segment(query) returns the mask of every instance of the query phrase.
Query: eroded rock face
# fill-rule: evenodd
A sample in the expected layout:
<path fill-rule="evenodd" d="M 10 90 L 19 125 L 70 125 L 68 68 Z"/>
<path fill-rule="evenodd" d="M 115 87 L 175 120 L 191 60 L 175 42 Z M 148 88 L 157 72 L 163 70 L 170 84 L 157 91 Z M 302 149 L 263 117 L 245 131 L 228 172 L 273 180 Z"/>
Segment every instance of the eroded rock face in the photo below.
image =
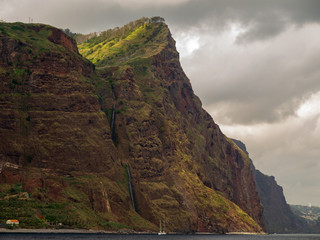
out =
<path fill-rule="evenodd" d="M 20 166 L 36 166 L 62 172 L 107 171 L 114 162 L 111 157 L 115 152 L 110 136 L 110 130 L 106 124 L 107 118 L 101 113 L 98 98 L 94 96 L 92 86 L 85 83 L 86 79 L 93 76 L 93 65 L 78 54 L 77 47 L 74 41 L 60 30 L 49 27 L 46 31 L 48 31 L 48 39 L 56 44 L 50 47 L 50 42 L 43 40 L 43 44 L 49 44 L 46 50 L 40 52 L 35 56 L 28 46 L 28 39 L 13 39 L 7 36 L 2 36 L 1 60 L 0 65 L 4 69 L 1 73 L 1 94 L 0 98 L 2 103 L 1 118 L 2 122 L 1 127 L 1 141 L 3 161 L 11 162 Z M 46 26 L 28 29 L 36 35 Z M 24 60 L 22 62 L 16 61 L 14 56 Z"/>
<path fill-rule="evenodd" d="M 61 45 L 68 49 L 77 53 L 78 53 L 78 51 L 77 44 L 75 40 L 69 36 L 65 34 L 63 34 L 61 30 L 54 28 L 51 29 L 51 35 L 47 38 L 53 43 Z"/>
<path fill-rule="evenodd" d="M 181 123 L 189 141 L 188 148 L 194 160 L 194 165 L 199 165 L 200 169 L 197 174 L 205 185 L 213 189 L 223 192 L 224 196 L 235 203 L 251 216 L 263 227 L 262 209 L 256 189 L 254 180 L 250 170 L 250 165 L 246 156 L 230 141 L 225 137 L 208 113 L 202 108 L 200 100 L 194 94 L 190 82 L 182 69 L 178 60 L 178 55 L 175 48 L 174 40 L 168 34 L 168 44 L 167 48 L 155 57 L 156 75 L 162 79 L 166 79 L 170 96 L 177 110 L 179 110 L 183 117 L 185 122 Z M 196 126 L 203 126 L 198 128 L 196 133 L 188 135 L 188 129 Z M 201 146 L 197 145 L 195 136 L 201 136 L 203 142 Z"/>
<path fill-rule="evenodd" d="M 215 206 L 205 200 L 206 196 L 201 190 L 210 189 L 220 192 L 225 197 L 239 206 L 263 227 L 262 209 L 250 168 L 249 160 L 244 153 L 225 137 L 208 113 L 202 109 L 201 102 L 194 94 L 189 80 L 181 68 L 174 41 L 169 31 L 165 37 L 166 46 L 149 60 L 148 65 L 128 66 L 122 69 L 116 68 L 109 72 L 109 76 L 118 76 L 114 81 L 114 93 L 117 98 L 117 109 L 127 107 L 125 111 L 117 115 L 118 148 L 124 162 L 130 163 L 138 208 L 141 215 L 151 221 L 161 218 L 173 224 L 174 230 L 195 231 L 236 231 L 240 229 L 244 231 L 248 226 L 238 226 L 235 215 L 228 219 L 217 217 L 213 212 L 220 211 L 222 206 Z M 194 192 L 197 184 L 201 185 L 198 193 Z M 141 76 L 141 69 L 147 69 L 145 73 Z M 249 226 L 250 232 L 254 229 Z"/>
<path fill-rule="evenodd" d="M 0 134 L 0 162 L 6 163 L 1 169 L 0 183 L 23 183 L 25 190 L 39 201 L 62 201 L 78 207 L 72 213 L 80 219 L 84 227 L 88 224 L 109 229 L 115 226 L 108 222 L 117 222 L 131 226 L 137 230 L 156 230 L 160 220 L 166 221 L 168 230 L 188 232 L 203 231 L 212 232 L 243 231 L 260 232 L 261 228 L 256 222 L 262 225 L 260 205 L 247 156 L 224 135 L 208 113 L 203 110 L 199 98 L 194 95 L 190 82 L 181 68 L 174 41 L 166 25 L 162 23 L 152 23 L 145 19 L 137 24 L 106 34 L 106 38 L 96 37 L 110 46 L 107 37 L 114 35 L 130 43 L 132 36 L 139 36 L 130 52 L 121 51 L 112 56 L 107 55 L 101 62 L 105 64 L 110 58 L 110 65 L 99 65 L 96 59 L 97 71 L 93 70 L 93 65 L 79 55 L 73 40 L 59 30 L 43 25 L 2 25 L 0 41 L 0 92 Z M 133 210 L 128 189 L 128 176 L 124 167 L 127 163 L 130 168 L 137 211 Z M 14 37 L 7 35 L 8 30 L 20 33 Z M 129 39 L 120 34 L 132 34 Z"/>
<path fill-rule="evenodd" d="M 92 63 L 82 57 L 78 52 L 75 41 L 59 30 L 46 25 L 36 25 L 10 24 L 2 23 L 0 27 L 0 116 L 0 184 L 11 186 L 22 184 L 24 190 L 40 203 L 63 202 L 60 218 L 55 220 L 72 227 L 88 227 L 88 222 L 92 221 L 95 228 L 99 227 L 103 221 L 123 222 L 135 226 L 130 218 L 123 220 L 130 210 L 130 205 L 125 183 L 125 175 L 118 156 L 117 150 L 112 142 L 108 118 L 101 110 L 98 97 L 94 91 L 92 81 L 96 78 Z M 39 218 L 39 209 L 26 209 L 37 214 L 34 219 Z M 52 221 L 52 217 L 48 216 L 47 221 Z M 7 194 L 10 199 L 11 194 L 9 190 Z"/>

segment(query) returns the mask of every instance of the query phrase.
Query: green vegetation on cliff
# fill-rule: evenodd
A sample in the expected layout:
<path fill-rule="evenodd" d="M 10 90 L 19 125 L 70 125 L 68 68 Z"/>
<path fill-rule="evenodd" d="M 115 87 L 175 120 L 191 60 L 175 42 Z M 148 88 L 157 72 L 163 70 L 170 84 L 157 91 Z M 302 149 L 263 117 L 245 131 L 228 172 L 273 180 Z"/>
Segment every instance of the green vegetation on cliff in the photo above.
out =
<path fill-rule="evenodd" d="M 121 64 L 125 64 L 126 62 L 141 58 L 147 58 L 158 54 L 161 49 L 165 47 L 167 43 L 168 29 L 164 23 L 153 23 L 147 18 L 143 18 L 141 19 L 130 23 L 121 28 L 117 28 L 100 33 L 99 36 L 94 36 L 78 46 L 81 54 L 98 66 Z"/>
<path fill-rule="evenodd" d="M 123 178 L 122 182 L 118 181 L 117 185 L 111 184 L 111 182 L 104 178 L 100 178 L 94 175 L 77 177 L 70 177 L 62 179 L 55 177 L 52 182 L 55 186 L 51 186 L 44 189 L 42 188 L 34 189 L 28 193 L 21 184 L 2 184 L 1 189 L 0 208 L 1 206 L 0 221 L 1 225 L 9 219 L 19 219 L 21 227 L 34 228 L 97 228 L 108 230 L 131 229 L 145 229 L 156 230 L 156 226 L 145 220 L 132 210 L 128 211 L 128 217 L 116 218 L 110 211 L 110 204 L 114 204 L 106 199 L 99 199 L 99 195 L 106 197 L 107 193 L 104 189 L 108 189 L 108 193 L 113 195 L 119 197 L 117 204 L 127 201 L 128 195 L 125 179 Z M 57 182 L 63 181 L 65 185 L 60 193 L 55 192 L 56 196 L 51 196 L 54 187 L 59 189 Z M 118 206 L 120 210 L 123 207 Z"/>

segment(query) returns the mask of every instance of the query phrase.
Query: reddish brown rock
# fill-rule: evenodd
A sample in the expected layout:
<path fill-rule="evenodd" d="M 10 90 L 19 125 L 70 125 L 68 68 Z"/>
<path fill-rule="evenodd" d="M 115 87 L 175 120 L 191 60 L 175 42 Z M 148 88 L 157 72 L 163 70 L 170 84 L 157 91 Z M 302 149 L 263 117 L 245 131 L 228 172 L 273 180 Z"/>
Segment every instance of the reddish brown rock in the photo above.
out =
<path fill-rule="evenodd" d="M 62 32 L 61 30 L 54 28 L 52 28 L 51 30 L 52 34 L 47 38 L 54 43 L 64 46 L 64 47 L 73 51 L 77 53 L 78 53 L 78 50 L 77 45 L 75 40 L 69 36 L 63 33 Z"/>
<path fill-rule="evenodd" d="M 199 98 L 194 95 L 190 82 L 181 68 L 174 41 L 166 25 L 162 23 L 151 23 L 146 20 L 142 22 L 146 30 L 153 29 L 154 33 L 145 33 L 150 37 L 143 42 L 151 45 L 151 49 L 136 50 L 149 54 L 142 58 L 126 56 L 129 62 L 119 57 L 119 63 L 112 66 L 100 66 L 95 73 L 92 64 L 80 56 L 74 48 L 74 42 L 60 31 L 43 25 L 27 27 L 28 37 L 23 33 L 14 38 L 4 34 L 0 37 L 0 75 L 2 80 L 0 84 L 0 135 L 0 150 L 1 162 L 15 164 L 17 169 L 2 170 L 0 183 L 22 183 L 28 192 L 39 202 L 62 201 L 78 208 L 66 207 L 66 211 L 76 215 L 84 226 L 89 223 L 97 228 L 108 222 L 118 222 L 131 226 L 137 230 L 156 230 L 160 220 L 166 221 L 168 230 L 186 232 L 206 231 L 211 232 L 242 231 L 260 232 L 262 228 L 252 218 L 262 225 L 261 208 L 252 177 L 248 160 L 236 146 L 223 135 L 208 113 L 203 110 Z M 24 32 L 19 25 L 6 25 L 6 31 L 13 29 Z M 130 34 L 127 28 L 116 33 L 121 40 L 121 32 Z M 132 177 L 129 181 L 126 164 L 130 167 Z M 133 185 L 133 196 L 130 196 L 128 182 Z M 33 34 L 43 38 L 40 45 L 37 41 Z M 134 212 L 131 197 L 136 206 Z M 150 36 L 157 40 L 154 44 Z"/>

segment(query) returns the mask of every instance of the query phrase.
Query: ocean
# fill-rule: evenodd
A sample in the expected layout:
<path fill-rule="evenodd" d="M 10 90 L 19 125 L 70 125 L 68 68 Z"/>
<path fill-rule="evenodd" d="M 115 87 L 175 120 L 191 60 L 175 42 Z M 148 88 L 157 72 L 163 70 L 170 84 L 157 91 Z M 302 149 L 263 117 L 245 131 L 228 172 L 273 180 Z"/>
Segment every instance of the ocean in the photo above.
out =
<path fill-rule="evenodd" d="M 226 240 L 234 240 L 238 239 L 243 240 L 283 240 L 320 240 L 320 234 L 283 234 L 261 235 L 164 235 L 160 236 L 156 235 L 126 235 L 104 234 L 95 234 L 61 233 L 0 233 L 0 240 L 16 240 L 20 239 L 27 240 L 39 240 L 43 239 L 56 240 L 74 240 L 78 239 L 87 240 L 103 240 L 101 239 L 108 240 L 217 240 L 223 239 Z"/>

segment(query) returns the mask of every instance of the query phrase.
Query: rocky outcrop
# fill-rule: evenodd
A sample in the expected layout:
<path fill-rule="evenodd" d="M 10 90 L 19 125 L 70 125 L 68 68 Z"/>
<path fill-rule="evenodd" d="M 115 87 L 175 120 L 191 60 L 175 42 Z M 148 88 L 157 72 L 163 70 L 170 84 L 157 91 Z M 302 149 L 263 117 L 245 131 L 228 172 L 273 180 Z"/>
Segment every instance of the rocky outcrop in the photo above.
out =
<path fill-rule="evenodd" d="M 51 35 L 47 38 L 53 43 L 61 45 L 67 49 L 68 49 L 77 53 L 79 53 L 78 51 L 77 44 L 75 40 L 69 36 L 65 34 L 62 34 L 61 30 L 54 28 L 51 29 Z"/>

